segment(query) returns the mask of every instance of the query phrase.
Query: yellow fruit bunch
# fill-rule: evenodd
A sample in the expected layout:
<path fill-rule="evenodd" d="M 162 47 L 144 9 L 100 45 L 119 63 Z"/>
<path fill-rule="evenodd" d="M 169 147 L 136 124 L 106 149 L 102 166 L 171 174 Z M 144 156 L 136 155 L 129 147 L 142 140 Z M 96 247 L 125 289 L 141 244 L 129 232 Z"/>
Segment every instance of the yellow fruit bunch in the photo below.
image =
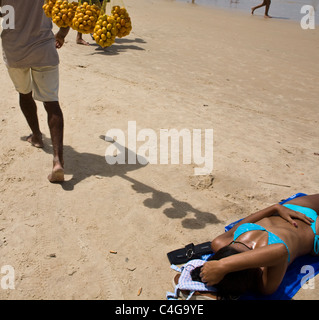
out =
<path fill-rule="evenodd" d="M 116 22 L 113 16 L 109 16 L 105 14 L 99 16 L 99 18 L 94 29 L 93 37 L 95 40 L 97 44 L 104 48 L 107 47 L 111 46 L 114 42 L 117 34 Z"/>
<path fill-rule="evenodd" d="M 66 0 L 57 0 L 52 10 L 52 20 L 59 28 L 64 27 L 62 28 L 70 27 L 72 23 L 78 3 L 76 2 L 69 2 Z"/>
<path fill-rule="evenodd" d="M 88 2 L 84 2 L 84 3 L 78 5 L 72 23 L 72 27 L 73 29 L 78 31 L 78 32 L 87 34 L 88 33 L 93 33 L 96 23 L 98 20 L 100 13 L 100 8 L 95 4 L 89 4 Z"/>
<path fill-rule="evenodd" d="M 56 2 L 56 0 L 46 0 L 45 4 L 43 5 L 43 9 L 47 17 L 51 18 L 52 16 L 52 10 Z"/>
<path fill-rule="evenodd" d="M 113 6 L 111 12 L 116 22 L 116 26 L 118 30 L 118 32 L 117 37 L 121 38 L 125 36 L 129 35 L 132 29 L 132 26 L 130 17 L 125 7 L 115 6 Z"/>

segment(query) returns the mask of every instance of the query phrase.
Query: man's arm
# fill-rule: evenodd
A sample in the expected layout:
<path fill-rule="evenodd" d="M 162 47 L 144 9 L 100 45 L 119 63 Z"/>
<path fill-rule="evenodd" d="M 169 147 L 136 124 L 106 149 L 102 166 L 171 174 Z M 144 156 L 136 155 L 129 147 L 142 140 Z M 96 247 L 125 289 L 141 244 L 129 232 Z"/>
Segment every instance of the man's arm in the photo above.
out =
<path fill-rule="evenodd" d="M 58 32 L 57 32 L 55 36 L 56 40 L 56 48 L 59 49 L 63 46 L 65 38 L 69 32 L 70 28 L 71 27 L 66 27 L 68 28 L 60 28 Z"/>

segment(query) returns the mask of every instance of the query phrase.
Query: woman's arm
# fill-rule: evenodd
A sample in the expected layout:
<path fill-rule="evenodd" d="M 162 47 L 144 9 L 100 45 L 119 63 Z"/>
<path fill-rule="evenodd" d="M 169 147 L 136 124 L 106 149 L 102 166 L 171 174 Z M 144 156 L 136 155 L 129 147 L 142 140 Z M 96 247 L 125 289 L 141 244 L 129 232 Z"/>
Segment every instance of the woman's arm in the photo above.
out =
<path fill-rule="evenodd" d="M 246 223 L 253 223 L 257 222 L 262 219 L 265 218 L 276 215 L 280 216 L 282 218 L 293 225 L 293 226 L 297 227 L 297 223 L 292 218 L 301 220 L 310 225 L 313 221 L 302 213 L 292 210 L 279 204 L 275 204 L 271 206 L 257 212 L 249 216 L 236 225 L 236 229 L 232 228 L 232 229 L 236 230 L 239 225 Z"/>
<path fill-rule="evenodd" d="M 314 210 L 319 214 L 319 194 L 312 194 L 314 195 L 310 195 L 296 198 L 286 203 L 298 205 L 310 208 Z"/>
<path fill-rule="evenodd" d="M 220 282 L 226 274 L 233 272 L 255 268 L 263 268 L 263 273 L 259 285 L 260 291 L 264 294 L 269 294 L 275 291 L 280 284 L 285 273 L 287 266 L 288 253 L 284 244 L 273 244 L 268 246 L 257 248 L 253 250 L 247 251 L 218 260 L 206 262 L 203 266 L 200 274 L 202 281 L 212 286 Z"/>

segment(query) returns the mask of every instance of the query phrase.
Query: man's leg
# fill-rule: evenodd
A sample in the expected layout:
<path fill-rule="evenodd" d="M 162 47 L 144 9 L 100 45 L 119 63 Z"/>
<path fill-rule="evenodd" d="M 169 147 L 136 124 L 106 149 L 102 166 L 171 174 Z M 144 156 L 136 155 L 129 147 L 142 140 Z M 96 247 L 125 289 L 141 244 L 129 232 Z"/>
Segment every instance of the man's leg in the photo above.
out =
<path fill-rule="evenodd" d="M 53 149 L 53 168 L 51 173 L 48 177 L 50 182 L 59 182 L 64 181 L 64 172 L 63 168 L 64 164 L 63 155 L 63 133 L 64 125 L 63 114 L 58 101 L 51 102 L 44 102 L 44 106 L 47 112 L 48 116 L 48 124 L 50 131 Z"/>
<path fill-rule="evenodd" d="M 79 44 L 89 46 L 89 43 L 84 40 L 83 41 L 82 33 L 78 32 L 76 38 L 76 43 Z"/>
<path fill-rule="evenodd" d="M 42 135 L 39 128 L 39 125 L 37 113 L 37 107 L 35 102 L 32 96 L 32 92 L 25 94 L 19 93 L 19 101 L 20 107 L 27 121 L 30 128 L 31 128 L 32 134 L 33 135 L 29 136 L 27 140 L 34 146 L 40 148 L 44 147 L 43 146 Z"/>

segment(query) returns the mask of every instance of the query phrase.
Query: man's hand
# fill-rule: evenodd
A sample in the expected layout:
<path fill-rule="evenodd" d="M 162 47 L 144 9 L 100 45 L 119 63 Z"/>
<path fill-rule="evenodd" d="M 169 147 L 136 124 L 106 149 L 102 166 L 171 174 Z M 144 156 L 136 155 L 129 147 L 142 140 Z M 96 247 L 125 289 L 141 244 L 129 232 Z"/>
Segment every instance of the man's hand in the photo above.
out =
<path fill-rule="evenodd" d="M 59 49 L 63 46 L 64 42 L 64 37 L 59 36 L 58 33 L 55 35 L 56 43 L 56 48 Z"/>
<path fill-rule="evenodd" d="M 59 49 L 62 47 L 65 41 L 65 38 L 68 33 L 70 28 L 69 27 L 67 28 L 60 28 L 58 32 L 55 34 L 56 44 L 56 48 Z"/>

